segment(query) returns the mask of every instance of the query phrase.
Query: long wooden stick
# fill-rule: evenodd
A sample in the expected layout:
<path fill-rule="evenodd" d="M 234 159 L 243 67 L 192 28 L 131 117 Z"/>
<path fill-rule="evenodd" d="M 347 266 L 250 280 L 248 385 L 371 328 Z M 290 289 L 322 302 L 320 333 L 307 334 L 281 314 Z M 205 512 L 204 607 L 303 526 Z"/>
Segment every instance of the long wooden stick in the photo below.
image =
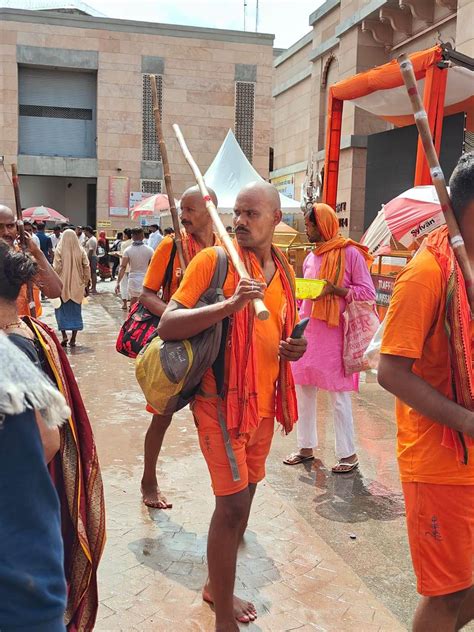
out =
<path fill-rule="evenodd" d="M 461 269 L 465 284 L 472 315 L 474 313 L 474 280 L 470 263 L 463 238 L 453 211 L 446 185 L 445 178 L 438 159 L 427 117 L 418 89 L 412 63 L 405 53 L 397 57 L 401 72 L 412 107 L 416 124 L 430 170 L 432 181 L 437 193 L 446 222 L 450 238 L 450 242 L 457 260 Z"/>
<path fill-rule="evenodd" d="M 232 240 L 227 232 L 207 189 L 202 175 L 188 148 L 178 125 L 174 123 L 173 128 L 184 155 L 194 175 L 206 205 L 206 207 L 211 217 L 216 231 L 228 254 L 241 279 L 249 279 L 251 278 L 244 264 L 241 260 Z M 260 320 L 265 320 L 269 318 L 269 312 L 261 299 L 254 299 L 253 304 L 256 316 Z"/>
<path fill-rule="evenodd" d="M 163 167 L 165 185 L 170 207 L 170 211 L 175 235 L 175 241 L 179 260 L 183 273 L 188 263 L 186 259 L 182 245 L 181 232 L 177 210 L 176 209 L 171 177 L 169 164 L 166 145 L 164 138 L 159 107 L 156 79 L 156 75 L 151 75 L 150 79 L 152 91 L 153 113 L 154 113 L 156 133 L 159 144 Z"/>
<path fill-rule="evenodd" d="M 12 179 L 12 183 L 14 192 L 17 221 L 17 227 L 19 235 L 19 242 L 23 250 L 26 251 L 26 241 L 20 196 L 19 179 L 16 163 L 11 165 Z M 36 318 L 36 306 L 34 298 L 33 284 L 30 280 L 27 284 L 27 300 L 30 313 L 32 317 Z"/>

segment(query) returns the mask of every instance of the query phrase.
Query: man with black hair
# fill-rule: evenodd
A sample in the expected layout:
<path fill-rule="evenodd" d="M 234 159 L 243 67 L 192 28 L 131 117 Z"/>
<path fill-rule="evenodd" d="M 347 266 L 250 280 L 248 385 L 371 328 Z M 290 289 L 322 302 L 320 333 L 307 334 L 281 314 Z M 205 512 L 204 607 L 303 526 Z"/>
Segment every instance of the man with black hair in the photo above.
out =
<path fill-rule="evenodd" d="M 130 300 L 130 308 L 136 303 L 142 291 L 143 283 L 148 266 L 153 256 L 153 249 L 148 246 L 144 243 L 144 232 L 142 227 L 136 227 L 131 230 L 132 244 L 124 251 L 123 256 L 115 290 L 116 295 L 120 293 L 120 284 L 129 265 L 128 282 L 128 296 Z"/>
<path fill-rule="evenodd" d="M 52 243 L 52 247 L 53 251 L 55 250 L 61 238 L 61 226 L 58 225 L 53 228 L 53 233 L 50 237 Z"/>
<path fill-rule="evenodd" d="M 163 237 L 160 232 L 157 224 L 152 224 L 149 226 L 150 234 L 148 240 L 148 244 L 154 251 L 157 247 L 163 239 Z"/>
<path fill-rule="evenodd" d="M 86 240 L 84 247 L 88 256 L 91 272 L 91 294 L 96 294 L 97 292 L 96 288 L 97 280 L 97 264 L 98 260 L 97 253 L 98 243 L 96 238 L 94 234 L 94 229 L 90 226 L 86 226 L 84 229 Z"/>
<path fill-rule="evenodd" d="M 474 618 L 474 592 L 472 576 L 474 557 L 474 422 L 473 327 L 464 279 L 453 252 L 446 226 L 429 234 L 425 247 L 404 269 L 397 279 L 387 316 L 378 374 L 379 383 L 397 397 L 397 454 L 406 507 L 408 533 L 418 592 L 422 595 L 414 617 L 413 632 L 459 630 Z M 450 179 L 450 192 L 452 204 L 473 270 L 474 266 L 474 152 L 461 157 Z"/>
<path fill-rule="evenodd" d="M 45 224 L 41 222 L 36 222 L 37 230 L 37 238 L 39 239 L 40 245 L 41 250 L 49 262 L 52 263 L 53 257 L 53 246 L 51 238 L 45 233 Z"/>

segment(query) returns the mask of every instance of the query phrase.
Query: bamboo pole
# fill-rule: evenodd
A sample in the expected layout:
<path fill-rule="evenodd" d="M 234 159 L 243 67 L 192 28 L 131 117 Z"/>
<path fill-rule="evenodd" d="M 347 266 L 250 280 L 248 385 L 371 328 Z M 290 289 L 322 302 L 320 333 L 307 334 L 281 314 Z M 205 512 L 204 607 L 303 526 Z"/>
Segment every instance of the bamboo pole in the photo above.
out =
<path fill-rule="evenodd" d="M 171 177 L 169 164 L 166 145 L 164 138 L 159 107 L 156 79 L 156 75 L 151 75 L 150 78 L 152 93 L 153 110 L 157 137 L 159 144 L 163 167 L 165 185 L 169 203 L 173 226 L 175 234 L 175 240 L 178 256 L 183 274 L 188 262 L 184 254 L 181 236 L 181 230 L 177 211 L 176 209 Z"/>
<path fill-rule="evenodd" d="M 14 192 L 17 222 L 17 227 L 19 235 L 19 241 L 23 251 L 26 251 L 26 241 L 20 196 L 19 179 L 16 163 L 11 165 L 12 179 L 12 183 Z M 33 284 L 30 280 L 27 284 L 27 299 L 30 315 L 34 318 L 36 318 L 36 306 L 34 298 Z"/>
<path fill-rule="evenodd" d="M 450 238 L 450 242 L 459 265 L 463 276 L 471 310 L 471 314 L 474 314 L 474 278 L 462 235 L 453 211 L 443 172 L 438 159 L 427 117 L 418 89 L 412 63 L 405 53 L 397 57 L 401 72 L 412 107 L 416 124 L 430 171 L 432 181 L 437 193 L 446 222 Z"/>
<path fill-rule="evenodd" d="M 184 138 L 178 125 L 174 123 L 173 128 L 184 155 L 194 175 L 206 205 L 206 207 L 213 221 L 214 227 L 230 258 L 241 279 L 249 279 L 251 278 L 244 264 L 241 260 L 232 240 L 226 230 L 205 185 L 203 177 L 186 144 Z M 252 301 L 256 316 L 260 320 L 265 320 L 269 318 L 269 312 L 261 299 L 255 299 Z"/>

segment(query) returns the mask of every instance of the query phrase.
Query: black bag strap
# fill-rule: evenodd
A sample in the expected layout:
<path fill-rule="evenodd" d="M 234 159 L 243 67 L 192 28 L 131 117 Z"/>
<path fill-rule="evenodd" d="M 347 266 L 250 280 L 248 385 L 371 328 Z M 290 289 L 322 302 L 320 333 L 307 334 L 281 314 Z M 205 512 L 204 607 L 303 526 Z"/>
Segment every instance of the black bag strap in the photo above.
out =
<path fill-rule="evenodd" d="M 170 293 L 171 286 L 173 274 L 173 267 L 176 254 L 177 250 L 176 242 L 173 240 L 172 250 L 171 251 L 169 260 L 166 268 L 164 277 L 163 282 L 163 297 L 166 298 L 166 292 Z M 172 297 L 168 296 L 168 301 Z"/>

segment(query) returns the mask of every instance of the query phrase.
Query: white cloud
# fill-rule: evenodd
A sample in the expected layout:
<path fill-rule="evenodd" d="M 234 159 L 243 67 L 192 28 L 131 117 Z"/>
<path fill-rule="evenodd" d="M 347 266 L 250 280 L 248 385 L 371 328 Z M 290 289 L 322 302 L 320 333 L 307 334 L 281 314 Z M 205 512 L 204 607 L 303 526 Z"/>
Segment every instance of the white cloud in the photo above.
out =
<path fill-rule="evenodd" d="M 87 0 L 88 4 L 110 17 L 124 19 L 238 30 L 244 30 L 244 0 L 134 0 Z M 259 0 L 259 19 L 258 32 L 275 34 L 275 47 L 287 48 L 310 30 L 308 23 L 309 15 L 322 4 L 324 0 Z M 246 0 L 246 30 L 255 31 L 256 0 Z"/>

